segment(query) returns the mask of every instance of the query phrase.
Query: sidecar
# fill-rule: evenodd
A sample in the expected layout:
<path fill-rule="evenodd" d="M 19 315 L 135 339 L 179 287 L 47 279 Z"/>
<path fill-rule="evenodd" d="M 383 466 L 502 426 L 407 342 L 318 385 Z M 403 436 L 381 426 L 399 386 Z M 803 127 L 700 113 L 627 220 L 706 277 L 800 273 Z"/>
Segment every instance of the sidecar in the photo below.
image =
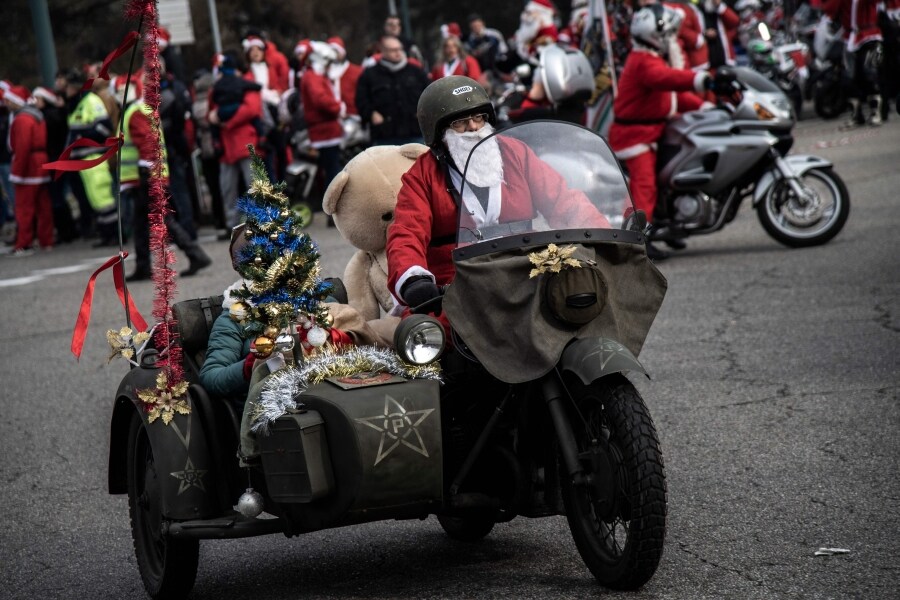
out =
<path fill-rule="evenodd" d="M 303 392 L 303 404 L 272 423 L 267 435 L 260 435 L 261 460 L 247 468 L 240 467 L 237 456 L 241 414 L 230 399 L 212 398 L 198 382 L 211 327 L 222 309 L 222 296 L 182 301 L 172 308 L 178 323 L 190 412 L 176 415 L 166 425 L 160 418 L 151 422 L 138 392 L 154 388 L 158 372 L 156 349 L 144 350 L 139 366 L 128 371 L 116 393 L 111 425 L 109 465 L 109 492 L 127 495 L 135 550 L 144 586 L 151 597 L 182 597 L 190 591 L 196 574 L 200 539 L 237 538 L 279 533 L 290 536 L 310 531 L 384 519 L 423 518 L 439 510 L 442 499 L 442 452 L 438 381 L 414 379 L 388 383 L 356 379 L 344 387 L 325 381 Z M 265 512 L 258 518 L 247 518 L 234 508 L 248 486 L 259 492 Z"/>

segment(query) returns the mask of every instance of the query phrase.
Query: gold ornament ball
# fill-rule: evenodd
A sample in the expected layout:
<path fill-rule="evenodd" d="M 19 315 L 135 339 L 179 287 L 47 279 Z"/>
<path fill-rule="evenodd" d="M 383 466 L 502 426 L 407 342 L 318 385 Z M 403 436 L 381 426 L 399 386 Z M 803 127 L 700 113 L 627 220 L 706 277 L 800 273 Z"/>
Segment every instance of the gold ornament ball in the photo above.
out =
<path fill-rule="evenodd" d="M 278 337 L 279 330 L 275 327 L 270 325 L 265 328 L 263 332 L 263 336 L 268 337 L 266 338 L 274 339 Z"/>
<path fill-rule="evenodd" d="M 270 242 L 271 241 L 275 242 L 278 238 L 278 233 L 273 233 L 269 235 Z"/>
<path fill-rule="evenodd" d="M 325 326 L 326 327 L 330 327 L 332 326 L 334 322 L 334 318 L 332 314 L 330 313 L 326 313 L 321 319 L 321 324 Z"/>
<path fill-rule="evenodd" d="M 237 301 L 233 303 L 229 309 L 229 314 L 232 319 L 236 321 L 241 321 L 246 319 L 248 313 L 246 305 L 242 302 Z"/>
<path fill-rule="evenodd" d="M 257 265 L 261 265 L 263 261 L 264 260 L 260 257 L 258 256 L 254 258 L 254 264 Z"/>
<path fill-rule="evenodd" d="M 246 239 L 251 239 L 254 234 L 254 233 L 248 226 L 244 231 L 244 235 Z"/>
<path fill-rule="evenodd" d="M 269 356 L 274 349 L 274 339 L 264 336 L 258 336 L 254 342 L 254 353 L 259 358 L 264 358 Z"/>

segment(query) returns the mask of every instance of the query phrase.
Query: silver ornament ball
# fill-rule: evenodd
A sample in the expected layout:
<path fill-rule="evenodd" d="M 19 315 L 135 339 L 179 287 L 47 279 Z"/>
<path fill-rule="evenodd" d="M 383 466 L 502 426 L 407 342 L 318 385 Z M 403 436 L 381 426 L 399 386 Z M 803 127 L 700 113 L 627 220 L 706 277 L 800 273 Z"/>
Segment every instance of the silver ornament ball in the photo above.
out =
<path fill-rule="evenodd" d="M 240 497 L 237 504 L 237 510 L 244 516 L 248 518 L 254 518 L 263 512 L 264 502 L 262 496 L 251 488 L 248 488 Z"/>

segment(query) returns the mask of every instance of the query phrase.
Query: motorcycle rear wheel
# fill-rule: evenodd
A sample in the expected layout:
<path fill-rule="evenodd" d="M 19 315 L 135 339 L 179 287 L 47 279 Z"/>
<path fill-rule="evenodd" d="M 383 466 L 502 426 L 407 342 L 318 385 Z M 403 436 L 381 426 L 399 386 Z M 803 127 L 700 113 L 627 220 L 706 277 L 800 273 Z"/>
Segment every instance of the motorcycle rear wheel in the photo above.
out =
<path fill-rule="evenodd" d="M 143 421 L 136 415 L 132 420 L 128 443 L 127 485 L 133 544 L 139 569 L 145 589 L 151 598 L 186 598 L 194 586 L 199 560 L 199 542 L 195 540 L 175 540 L 162 533 L 162 523 L 160 489 L 152 448 Z"/>
<path fill-rule="evenodd" d="M 846 111 L 849 105 L 846 94 L 838 78 L 829 78 L 815 83 L 813 94 L 813 102 L 815 111 L 818 116 L 826 120 L 837 118 Z"/>
<path fill-rule="evenodd" d="M 781 243 L 790 247 L 808 247 L 824 244 L 836 236 L 846 223 L 850 209 L 850 199 L 846 186 L 840 177 L 831 168 L 821 169 L 816 168 L 808 171 L 799 177 L 804 187 L 813 191 L 817 205 L 801 202 L 785 180 L 776 181 L 756 207 L 759 220 L 768 234 Z"/>
<path fill-rule="evenodd" d="M 667 495 L 663 460 L 656 431 L 648 410 L 638 392 L 624 376 L 614 375 L 586 386 L 578 382 L 569 388 L 587 424 L 576 417 L 572 422 L 582 463 L 590 472 L 592 440 L 601 439 L 609 449 L 606 454 L 611 460 L 616 485 L 615 508 L 612 518 L 603 515 L 602 499 L 607 495 L 588 484 L 576 484 L 567 477 L 562 477 L 562 495 L 569 527 L 580 555 L 597 581 L 608 588 L 622 590 L 637 590 L 653 576 L 661 558 L 666 531 Z"/>

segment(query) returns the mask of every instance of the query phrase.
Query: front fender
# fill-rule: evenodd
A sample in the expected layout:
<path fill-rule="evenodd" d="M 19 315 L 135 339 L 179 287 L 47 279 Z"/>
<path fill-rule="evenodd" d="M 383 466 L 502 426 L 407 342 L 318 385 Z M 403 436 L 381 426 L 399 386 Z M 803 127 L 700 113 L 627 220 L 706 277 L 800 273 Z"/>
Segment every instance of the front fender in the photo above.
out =
<path fill-rule="evenodd" d="M 190 394 L 187 399 L 192 411 L 186 415 L 177 414 L 167 426 L 160 418 L 151 423 L 147 422 L 148 413 L 143 409 L 143 402 L 138 398 L 137 390 L 155 388 L 157 369 L 142 367 L 133 369 L 125 376 L 116 393 L 111 422 L 108 485 L 110 494 L 127 494 L 128 447 L 131 420 L 136 417 L 141 419 L 149 437 L 161 492 L 161 512 L 166 519 L 181 520 L 213 517 L 216 482 L 212 481 L 213 466 L 202 422 Z"/>
<path fill-rule="evenodd" d="M 559 362 L 559 370 L 570 372 L 578 376 L 585 385 L 602 377 L 613 373 L 634 371 L 642 373 L 649 378 L 649 374 L 643 366 L 637 359 L 624 345 L 610 338 L 584 338 L 575 340 L 565 348 Z"/>
<path fill-rule="evenodd" d="M 815 168 L 823 169 L 832 167 L 833 163 L 824 158 L 813 155 L 790 155 L 783 158 L 798 176 L 805 174 L 808 171 Z M 753 196 L 753 206 L 755 206 L 767 195 L 770 188 L 780 175 L 777 171 L 777 167 L 774 166 L 765 172 L 756 183 Z"/>

